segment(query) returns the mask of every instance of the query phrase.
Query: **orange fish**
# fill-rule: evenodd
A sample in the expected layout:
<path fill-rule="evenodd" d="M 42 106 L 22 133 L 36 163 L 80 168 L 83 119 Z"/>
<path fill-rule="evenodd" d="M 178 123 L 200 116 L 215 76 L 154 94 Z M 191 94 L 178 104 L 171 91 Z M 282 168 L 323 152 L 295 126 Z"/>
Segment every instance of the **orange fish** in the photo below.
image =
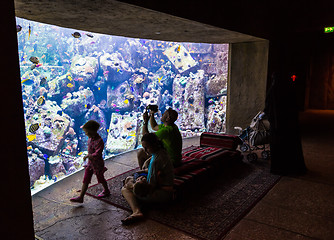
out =
<path fill-rule="evenodd" d="M 48 44 L 47 47 L 48 49 L 53 46 L 50 44 Z"/>
<path fill-rule="evenodd" d="M 34 52 L 34 49 L 30 50 L 28 51 L 30 52 Z"/>
<path fill-rule="evenodd" d="M 46 55 L 42 55 L 41 58 L 44 58 L 45 56 Z"/>

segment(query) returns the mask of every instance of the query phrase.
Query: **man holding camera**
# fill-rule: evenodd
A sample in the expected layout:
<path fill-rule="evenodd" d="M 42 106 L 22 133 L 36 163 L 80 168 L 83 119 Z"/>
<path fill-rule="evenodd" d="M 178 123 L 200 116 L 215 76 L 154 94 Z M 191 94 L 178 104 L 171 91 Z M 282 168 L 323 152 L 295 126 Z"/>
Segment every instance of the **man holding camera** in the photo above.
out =
<path fill-rule="evenodd" d="M 158 110 L 158 105 L 149 105 L 143 115 L 144 124 L 143 125 L 142 134 L 144 135 L 149 132 L 148 127 L 148 122 L 150 121 L 151 128 L 154 130 L 157 136 L 162 142 L 164 147 L 167 151 L 173 163 L 174 167 L 179 166 L 181 163 L 182 155 L 181 157 L 182 145 L 182 137 L 178 128 L 174 123 L 178 117 L 178 113 L 171 108 L 167 109 L 163 114 L 161 118 L 162 124 L 158 125 L 155 120 L 154 115 Z M 151 157 L 151 156 L 146 153 L 144 149 L 140 149 L 137 154 L 139 167 L 142 169 L 144 162 Z"/>

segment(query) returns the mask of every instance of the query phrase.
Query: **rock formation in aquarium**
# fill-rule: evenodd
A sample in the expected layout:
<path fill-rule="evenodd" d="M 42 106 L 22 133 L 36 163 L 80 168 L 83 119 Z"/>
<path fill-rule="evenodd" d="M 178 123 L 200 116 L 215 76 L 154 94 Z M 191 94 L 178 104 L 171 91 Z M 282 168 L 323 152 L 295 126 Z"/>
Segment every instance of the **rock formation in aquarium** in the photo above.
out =
<path fill-rule="evenodd" d="M 108 139 L 105 148 L 107 152 L 114 153 L 118 153 L 133 149 L 135 148 L 137 141 L 136 142 L 137 126 L 137 122 L 140 114 L 135 114 L 131 113 L 122 115 L 117 113 L 113 113 L 111 117 L 110 124 L 108 131 Z"/>

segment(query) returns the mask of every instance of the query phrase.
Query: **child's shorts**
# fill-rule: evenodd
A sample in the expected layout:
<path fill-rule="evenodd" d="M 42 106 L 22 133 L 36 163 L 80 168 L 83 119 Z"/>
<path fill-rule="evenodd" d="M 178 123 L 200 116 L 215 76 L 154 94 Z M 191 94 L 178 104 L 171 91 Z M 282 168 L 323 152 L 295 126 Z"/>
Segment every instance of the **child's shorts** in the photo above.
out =
<path fill-rule="evenodd" d="M 88 184 L 92 183 L 91 182 L 92 177 L 94 173 L 94 170 L 92 168 L 88 167 L 86 167 L 84 176 L 83 183 Z M 98 183 L 101 183 L 106 181 L 104 177 L 104 173 L 107 169 L 105 167 L 104 171 L 99 171 L 101 172 L 96 173 L 96 177 L 98 181 Z"/>

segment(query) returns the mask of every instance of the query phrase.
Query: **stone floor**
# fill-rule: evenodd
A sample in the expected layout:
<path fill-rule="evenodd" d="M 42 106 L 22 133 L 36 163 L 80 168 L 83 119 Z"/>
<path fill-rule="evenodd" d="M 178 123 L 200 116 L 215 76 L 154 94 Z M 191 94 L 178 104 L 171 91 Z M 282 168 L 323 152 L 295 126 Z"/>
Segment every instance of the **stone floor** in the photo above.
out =
<path fill-rule="evenodd" d="M 309 172 L 303 176 L 295 177 L 284 177 L 274 187 L 230 232 L 224 239 L 228 240 L 295 239 L 334 239 L 334 154 L 332 150 L 334 131 L 334 111 L 307 111 L 300 114 L 302 141 L 305 159 Z M 184 233 L 151 220 L 146 221 L 130 226 L 123 226 L 120 220 L 129 214 L 128 212 L 87 196 L 83 204 L 73 204 L 67 200 L 79 193 L 75 192 L 80 188 L 84 172 L 79 172 L 34 195 L 32 199 L 36 238 L 41 239 L 142 239 L 150 240 L 163 239 L 171 240 L 176 239 L 195 239 Z M 137 163 L 135 152 L 133 151 L 106 161 L 108 169 L 106 178 L 108 178 L 135 167 Z M 184 146 L 199 144 L 199 138 L 185 139 Z M 96 183 L 95 178 L 92 184 Z"/>

